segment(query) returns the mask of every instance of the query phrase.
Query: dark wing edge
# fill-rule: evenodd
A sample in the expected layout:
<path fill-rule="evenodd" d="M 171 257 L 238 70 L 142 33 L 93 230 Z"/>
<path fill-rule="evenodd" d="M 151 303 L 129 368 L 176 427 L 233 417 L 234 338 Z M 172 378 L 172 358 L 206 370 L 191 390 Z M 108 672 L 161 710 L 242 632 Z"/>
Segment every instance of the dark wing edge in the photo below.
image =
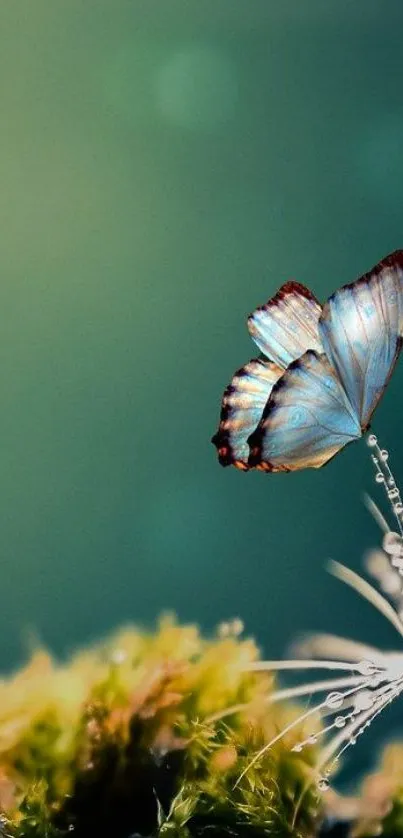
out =
<path fill-rule="evenodd" d="M 236 455 L 231 432 L 231 419 L 234 423 L 232 430 L 235 437 L 236 427 L 236 412 L 241 413 L 242 407 L 232 402 L 232 397 L 244 397 L 246 402 L 243 406 L 243 412 L 254 409 L 258 412 L 257 425 L 265 404 L 272 390 L 274 383 L 284 372 L 263 355 L 252 359 L 235 372 L 229 384 L 224 391 L 222 398 L 220 417 L 218 429 L 211 439 L 212 444 L 217 448 L 219 463 L 224 467 L 232 465 L 243 471 L 248 471 L 252 468 L 246 459 L 243 459 Z M 260 370 L 262 374 L 260 383 L 261 389 L 260 399 L 258 393 L 252 394 L 240 386 L 240 382 L 246 381 L 250 375 L 257 380 L 256 371 Z M 247 431 L 244 438 L 246 445 L 247 439 Z M 248 398 L 250 398 L 250 405 L 247 404 Z M 254 407 L 253 401 L 257 401 Z"/>
<path fill-rule="evenodd" d="M 278 305 L 283 299 L 289 295 L 297 294 L 305 298 L 321 307 L 321 303 L 319 301 L 309 288 L 298 282 L 293 280 L 289 280 L 280 287 L 273 297 L 269 298 L 266 303 L 256 307 L 247 317 L 248 324 L 257 312 L 264 311 L 270 307 Z"/>

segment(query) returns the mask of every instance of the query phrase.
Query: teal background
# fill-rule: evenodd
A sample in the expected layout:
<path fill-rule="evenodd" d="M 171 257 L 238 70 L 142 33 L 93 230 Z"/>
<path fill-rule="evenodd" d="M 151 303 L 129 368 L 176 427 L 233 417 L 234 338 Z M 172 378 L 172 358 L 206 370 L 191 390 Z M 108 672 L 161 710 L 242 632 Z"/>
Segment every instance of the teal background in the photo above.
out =
<path fill-rule="evenodd" d="M 275 476 L 219 468 L 210 439 L 216 428 L 222 391 L 235 369 L 255 353 L 245 325 L 245 316 L 290 277 L 305 283 L 322 299 L 365 271 L 392 250 L 403 246 L 403 8 L 400 1 L 246 0 L 188 2 L 176 0 L 16 1 L 0 7 L 0 359 L 1 404 L 0 419 L 0 552 L 1 570 L 0 661 L 4 670 L 21 662 L 33 633 L 61 655 L 131 619 L 148 626 L 167 608 L 210 631 L 221 620 L 238 614 L 269 655 L 281 655 L 292 638 L 303 629 L 333 630 L 389 647 L 400 642 L 381 618 L 323 571 L 330 556 L 358 569 L 362 552 L 378 540 L 377 528 L 362 505 L 362 492 L 370 490 L 379 497 L 364 443 L 351 446 L 323 470 Z M 373 426 L 390 451 L 397 476 L 403 478 L 403 370 L 399 365 Z"/>

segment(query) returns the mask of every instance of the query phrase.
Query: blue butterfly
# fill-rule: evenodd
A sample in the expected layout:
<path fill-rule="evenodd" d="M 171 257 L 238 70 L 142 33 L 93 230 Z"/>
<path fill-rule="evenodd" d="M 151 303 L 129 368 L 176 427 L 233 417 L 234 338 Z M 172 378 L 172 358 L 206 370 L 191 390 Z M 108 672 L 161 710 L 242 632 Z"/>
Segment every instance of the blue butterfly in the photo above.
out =
<path fill-rule="evenodd" d="M 320 468 L 347 444 L 363 435 L 368 429 L 372 415 L 388 383 L 401 349 L 403 329 L 403 249 L 391 254 L 355 282 L 336 291 L 322 307 L 310 290 L 296 282 L 288 282 L 263 306 L 256 309 L 248 319 L 249 332 L 262 354 L 237 371 L 223 395 L 219 429 L 211 440 L 217 448 L 220 463 L 224 466 L 233 465 L 242 470 L 257 469 L 270 472 L 291 471 L 309 467 Z"/>

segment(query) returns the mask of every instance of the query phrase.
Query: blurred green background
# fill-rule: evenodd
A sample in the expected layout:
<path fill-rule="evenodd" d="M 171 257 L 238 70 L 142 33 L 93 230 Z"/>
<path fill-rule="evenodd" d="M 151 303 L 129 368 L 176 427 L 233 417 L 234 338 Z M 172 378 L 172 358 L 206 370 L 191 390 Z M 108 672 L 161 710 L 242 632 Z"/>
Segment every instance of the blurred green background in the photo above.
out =
<path fill-rule="evenodd" d="M 167 608 L 210 631 L 218 621 L 239 614 L 270 656 L 281 654 L 298 631 L 314 628 L 348 634 L 388 647 L 398 642 L 388 625 L 322 569 L 329 555 L 359 569 L 362 552 L 378 540 L 377 528 L 362 505 L 363 490 L 376 490 L 365 444 L 352 445 L 323 470 L 275 476 L 219 468 L 210 438 L 217 425 L 222 391 L 235 369 L 255 354 L 244 317 L 290 277 L 307 284 L 321 298 L 360 275 L 390 251 L 403 245 L 403 8 L 400 1 L 296 0 L 181 0 L 35 0 L 17 0 L 0 7 L 0 188 L 1 566 L 0 661 L 5 670 L 23 658 L 32 631 L 61 654 L 131 619 L 149 625 Z M 373 426 L 393 455 L 392 464 L 403 482 L 403 367 L 401 361 Z"/>

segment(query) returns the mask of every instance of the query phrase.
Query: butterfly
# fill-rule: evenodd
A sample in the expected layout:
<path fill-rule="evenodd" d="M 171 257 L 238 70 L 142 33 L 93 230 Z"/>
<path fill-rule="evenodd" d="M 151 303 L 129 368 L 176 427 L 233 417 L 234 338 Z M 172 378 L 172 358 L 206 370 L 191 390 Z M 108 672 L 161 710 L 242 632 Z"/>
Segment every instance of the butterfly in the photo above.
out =
<path fill-rule="evenodd" d="M 368 429 L 372 415 L 384 392 L 401 350 L 403 329 L 403 250 L 398 250 L 386 257 L 371 270 L 354 282 L 339 289 L 322 306 L 308 288 L 294 281 L 285 283 L 271 300 L 254 311 L 248 318 L 249 331 L 261 353 L 236 372 L 223 394 L 219 429 L 211 440 L 218 450 L 219 463 L 224 466 L 233 465 L 244 471 L 254 468 L 268 472 L 289 472 L 309 467 L 320 468 L 347 444 L 361 437 Z"/>

